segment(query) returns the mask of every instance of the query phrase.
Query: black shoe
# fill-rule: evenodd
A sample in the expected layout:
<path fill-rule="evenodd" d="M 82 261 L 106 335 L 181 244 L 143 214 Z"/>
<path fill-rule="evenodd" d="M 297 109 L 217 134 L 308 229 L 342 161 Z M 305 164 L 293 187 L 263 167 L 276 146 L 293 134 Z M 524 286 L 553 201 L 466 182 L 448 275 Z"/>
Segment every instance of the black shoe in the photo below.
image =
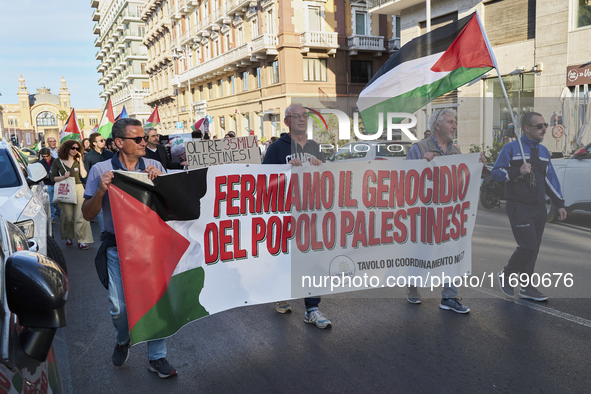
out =
<path fill-rule="evenodd" d="M 502 271 L 498 273 L 498 282 L 501 290 L 506 296 L 510 297 L 514 297 L 514 289 L 509 283 L 509 277 L 505 275 L 504 271 Z"/>
<path fill-rule="evenodd" d="M 116 366 L 120 366 L 124 365 L 127 361 L 129 357 L 129 354 L 130 342 L 128 339 L 128 341 L 125 345 L 121 345 L 117 344 L 116 345 L 113 352 L 112 357 L 113 364 Z"/>
<path fill-rule="evenodd" d="M 169 364 L 165 358 L 161 358 L 157 360 L 149 361 L 148 371 L 157 373 L 159 377 L 163 379 L 176 375 L 177 373 L 174 367 Z"/>
<path fill-rule="evenodd" d="M 538 291 L 535 287 L 531 286 L 528 286 L 524 288 L 523 287 L 520 289 L 519 296 L 521 298 L 528 299 L 540 302 L 545 301 L 549 298 L 548 297 L 542 293 Z"/>

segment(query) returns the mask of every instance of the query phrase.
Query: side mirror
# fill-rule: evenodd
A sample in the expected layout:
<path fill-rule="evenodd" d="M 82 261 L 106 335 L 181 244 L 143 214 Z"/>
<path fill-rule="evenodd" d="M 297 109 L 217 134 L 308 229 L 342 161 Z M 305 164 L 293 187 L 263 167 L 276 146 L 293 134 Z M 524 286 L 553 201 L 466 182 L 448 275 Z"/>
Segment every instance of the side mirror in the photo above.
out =
<path fill-rule="evenodd" d="M 574 152 L 573 156 L 577 159 L 582 159 L 586 157 L 587 156 L 587 152 L 585 148 L 581 148 Z"/>
<path fill-rule="evenodd" d="M 40 163 L 38 163 L 28 164 L 27 169 L 28 175 L 27 180 L 33 183 L 36 183 L 44 179 L 47 175 L 47 171 L 46 171 L 44 166 Z"/>
<path fill-rule="evenodd" d="M 6 293 L 8 306 L 11 311 L 18 316 L 20 326 L 24 327 L 19 334 L 19 338 L 22 349 L 31 357 L 44 362 L 50 349 L 57 328 L 65 326 L 66 322 L 65 307 L 69 291 L 69 284 L 67 276 L 60 266 L 52 260 L 38 253 L 22 251 L 13 254 L 7 259 L 5 273 Z"/>

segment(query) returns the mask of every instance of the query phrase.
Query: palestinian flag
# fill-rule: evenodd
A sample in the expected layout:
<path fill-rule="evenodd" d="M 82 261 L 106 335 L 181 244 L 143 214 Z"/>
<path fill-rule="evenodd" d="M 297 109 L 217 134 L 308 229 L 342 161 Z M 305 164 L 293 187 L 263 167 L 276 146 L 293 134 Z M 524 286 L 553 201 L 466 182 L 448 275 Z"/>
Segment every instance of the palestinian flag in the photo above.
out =
<path fill-rule="evenodd" d="M 151 127 L 154 128 L 159 124 L 160 124 L 160 120 L 158 111 L 158 107 L 156 106 L 154 110 L 148 119 L 147 122 L 144 127 L 145 128 Z"/>
<path fill-rule="evenodd" d="M 72 111 L 66 122 L 64 129 L 60 133 L 60 144 L 70 139 L 77 140 L 81 140 L 81 133 L 77 119 L 74 108 Z"/>
<path fill-rule="evenodd" d="M 115 122 L 111 100 L 109 99 L 106 105 L 102 115 L 101 120 L 99 124 L 98 132 L 106 139 L 111 137 L 113 123 Z"/>
<path fill-rule="evenodd" d="M 129 118 L 124 104 L 121 112 L 117 117 L 115 120 L 116 121 L 120 119 Z"/>
<path fill-rule="evenodd" d="M 413 113 L 435 99 L 476 79 L 496 66 L 496 61 L 482 25 L 476 12 L 474 13 L 455 22 L 444 26 L 416 38 L 405 45 L 391 57 L 370 81 L 360 94 L 357 104 L 367 131 L 372 134 L 386 128 L 385 112 Z M 378 116 L 384 113 L 384 124 L 378 125 Z"/>
<path fill-rule="evenodd" d="M 205 195 L 207 188 L 207 169 L 157 177 L 152 183 L 145 175 L 115 172 L 108 194 L 113 216 L 126 301 L 131 340 L 133 344 L 153 339 L 171 336 L 187 323 L 208 315 L 208 311 L 201 305 L 199 297 L 205 281 L 204 254 L 200 244 L 192 242 L 178 232 L 178 228 L 188 228 L 201 216 L 200 199 Z M 179 193 L 180 184 L 184 189 Z"/>
<path fill-rule="evenodd" d="M 201 119 L 200 119 L 193 125 L 191 125 L 191 129 L 192 131 L 196 131 L 201 130 L 199 131 L 204 131 L 205 126 L 204 123 L 206 119 L 205 117 Z"/>

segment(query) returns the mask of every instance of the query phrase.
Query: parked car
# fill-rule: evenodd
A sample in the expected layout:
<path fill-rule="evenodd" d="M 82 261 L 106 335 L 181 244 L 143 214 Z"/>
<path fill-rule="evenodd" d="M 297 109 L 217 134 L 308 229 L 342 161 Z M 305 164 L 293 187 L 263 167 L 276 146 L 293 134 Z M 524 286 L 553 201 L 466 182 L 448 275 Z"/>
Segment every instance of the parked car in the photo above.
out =
<path fill-rule="evenodd" d="M 58 244 L 53 237 L 49 200 L 49 196 L 44 192 L 42 182 L 48 173 L 41 163 L 29 164 L 25 156 L 21 153 L 7 141 L 0 139 L 0 214 L 7 220 L 13 223 L 23 231 L 27 238 L 34 241 L 37 245 L 39 253 L 49 257 L 54 260 L 67 271 L 65 259 Z"/>
<path fill-rule="evenodd" d="M 551 160 L 559 180 L 567 212 L 571 212 L 577 210 L 585 211 L 591 213 L 591 143 L 585 147 L 578 150 L 569 158 L 565 159 Z M 557 210 L 550 200 L 547 196 L 546 203 L 548 214 L 547 222 L 551 222 L 557 220 Z"/>
<path fill-rule="evenodd" d="M 375 141 L 360 141 L 347 144 L 338 149 L 336 153 L 326 160 L 335 162 L 342 161 L 359 161 L 404 159 L 413 143 L 408 141 L 394 141 L 379 140 Z"/>
<path fill-rule="evenodd" d="M 56 262 L 39 253 L 30 251 L 29 248 L 37 249 L 37 244 L 30 240 L 14 225 L 6 220 L 0 214 L 0 276 L 0 302 L 2 306 L 0 317 L 0 393 L 63 393 L 58 367 L 53 349 L 53 340 L 57 329 L 66 325 L 65 307 L 69 291 L 69 283 L 66 273 Z"/>

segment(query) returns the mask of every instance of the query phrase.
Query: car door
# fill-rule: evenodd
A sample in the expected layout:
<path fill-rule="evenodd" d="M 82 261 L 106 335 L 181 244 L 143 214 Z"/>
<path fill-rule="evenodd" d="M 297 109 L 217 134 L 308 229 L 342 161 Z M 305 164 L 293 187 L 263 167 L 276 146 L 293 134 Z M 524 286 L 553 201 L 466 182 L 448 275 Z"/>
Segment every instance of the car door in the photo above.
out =
<path fill-rule="evenodd" d="M 570 158 L 567 164 L 564 175 L 564 181 L 562 185 L 561 184 L 566 206 L 571 210 L 579 209 L 591 212 L 591 144 L 586 147 L 586 153 L 579 154 L 575 157 Z"/>

